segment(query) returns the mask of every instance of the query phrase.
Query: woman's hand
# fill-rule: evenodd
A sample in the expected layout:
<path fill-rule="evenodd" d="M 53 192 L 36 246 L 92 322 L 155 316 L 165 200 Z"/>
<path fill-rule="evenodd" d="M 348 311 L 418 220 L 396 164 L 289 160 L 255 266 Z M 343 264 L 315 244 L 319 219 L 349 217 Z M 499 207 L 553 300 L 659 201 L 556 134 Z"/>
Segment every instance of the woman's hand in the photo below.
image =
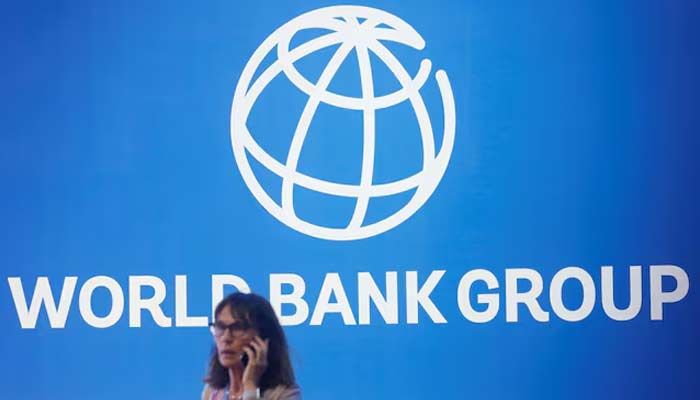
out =
<path fill-rule="evenodd" d="M 269 339 L 264 340 L 258 336 L 255 336 L 249 344 L 243 348 L 248 357 L 248 362 L 243 373 L 242 382 L 245 390 L 255 389 L 259 387 L 260 380 L 268 365 L 267 355 L 268 351 Z"/>

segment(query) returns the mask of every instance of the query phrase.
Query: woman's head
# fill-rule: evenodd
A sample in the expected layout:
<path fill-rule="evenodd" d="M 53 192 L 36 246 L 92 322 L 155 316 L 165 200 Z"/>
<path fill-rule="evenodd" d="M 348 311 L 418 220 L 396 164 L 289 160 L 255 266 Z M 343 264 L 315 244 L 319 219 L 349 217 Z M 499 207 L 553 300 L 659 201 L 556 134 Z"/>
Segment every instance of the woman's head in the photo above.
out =
<path fill-rule="evenodd" d="M 262 390 L 279 385 L 291 386 L 295 384 L 294 375 L 289 358 L 287 342 L 276 315 L 269 302 L 262 297 L 254 294 L 247 294 L 238 292 L 230 295 L 223 299 L 217 306 L 215 310 L 215 318 L 212 328 L 215 344 L 210 361 L 208 374 L 204 381 L 214 388 L 225 388 L 229 382 L 228 369 L 241 366 L 241 358 L 244 353 L 243 349 L 256 335 L 269 340 L 268 357 L 268 366 L 261 379 L 260 386 Z"/>

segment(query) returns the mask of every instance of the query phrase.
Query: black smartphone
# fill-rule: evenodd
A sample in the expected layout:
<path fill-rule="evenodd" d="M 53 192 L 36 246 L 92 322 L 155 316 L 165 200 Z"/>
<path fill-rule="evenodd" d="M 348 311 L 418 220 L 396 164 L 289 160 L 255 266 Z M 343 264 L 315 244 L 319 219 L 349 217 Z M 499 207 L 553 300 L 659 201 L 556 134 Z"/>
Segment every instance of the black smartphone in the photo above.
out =
<path fill-rule="evenodd" d="M 248 363 L 248 360 L 249 358 L 247 353 L 244 353 L 241 357 L 241 361 L 244 367 L 246 367 Z"/>

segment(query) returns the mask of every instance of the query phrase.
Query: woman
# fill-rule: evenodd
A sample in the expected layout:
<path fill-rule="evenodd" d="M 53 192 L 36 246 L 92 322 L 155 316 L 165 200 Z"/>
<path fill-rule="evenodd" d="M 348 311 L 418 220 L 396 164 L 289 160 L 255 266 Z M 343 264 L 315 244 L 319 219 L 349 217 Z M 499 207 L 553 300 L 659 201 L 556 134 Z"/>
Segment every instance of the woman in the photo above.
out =
<path fill-rule="evenodd" d="M 206 385 L 202 394 L 202 400 L 251 400 L 255 399 L 274 400 L 301 400 L 301 391 L 295 382 L 293 370 L 289 358 L 287 342 L 283 331 L 269 302 L 260 295 L 240 293 L 230 294 L 218 304 L 215 310 L 215 321 L 209 325 L 214 338 L 215 344 L 210 361 L 208 373 L 205 379 Z"/>

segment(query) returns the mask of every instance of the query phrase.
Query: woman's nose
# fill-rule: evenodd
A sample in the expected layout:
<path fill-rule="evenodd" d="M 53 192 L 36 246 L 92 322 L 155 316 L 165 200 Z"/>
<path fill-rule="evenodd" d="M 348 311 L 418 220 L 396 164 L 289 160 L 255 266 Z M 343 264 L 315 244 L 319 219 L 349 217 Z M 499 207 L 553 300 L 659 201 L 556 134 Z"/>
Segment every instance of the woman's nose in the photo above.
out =
<path fill-rule="evenodd" d="M 227 333 L 223 334 L 220 339 L 223 342 L 227 343 L 227 344 L 232 342 L 234 341 L 234 337 L 231 335 Z"/>

